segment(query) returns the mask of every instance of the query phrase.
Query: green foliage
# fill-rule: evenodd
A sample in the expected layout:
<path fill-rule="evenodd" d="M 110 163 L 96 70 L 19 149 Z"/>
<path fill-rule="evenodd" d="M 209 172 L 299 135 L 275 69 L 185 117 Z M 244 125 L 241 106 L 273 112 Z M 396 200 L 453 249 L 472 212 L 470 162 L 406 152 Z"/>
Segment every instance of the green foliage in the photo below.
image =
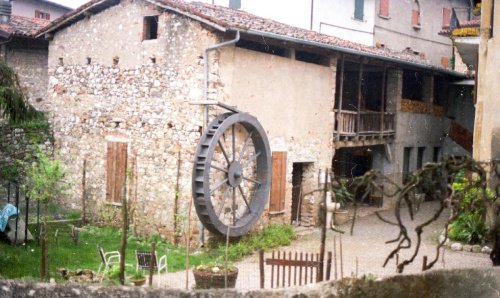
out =
<path fill-rule="evenodd" d="M 488 201 L 494 200 L 494 194 L 492 190 L 488 188 L 484 191 L 478 184 L 479 180 L 477 178 L 472 180 L 468 179 L 463 171 L 461 171 L 455 175 L 452 187 L 456 196 L 460 198 L 459 209 L 460 215 L 449 225 L 449 236 L 451 240 L 460 241 L 470 244 L 480 244 L 484 242 L 488 234 L 488 229 L 485 220 L 485 214 L 486 210 L 482 201 L 484 195 Z"/>
<path fill-rule="evenodd" d="M 455 220 L 451 224 L 448 231 L 450 240 L 452 240 L 464 242 L 470 244 L 481 244 L 485 241 L 488 230 L 483 217 L 479 213 L 475 212 L 467 212 L 462 214 Z"/>
<path fill-rule="evenodd" d="M 27 194 L 33 199 L 39 201 L 44 204 L 48 204 L 53 199 L 63 194 L 65 187 L 61 180 L 65 177 L 65 172 L 62 166 L 61 161 L 52 159 L 39 149 L 38 148 L 37 157 L 37 161 L 32 163 L 30 167 L 27 170 L 27 182 L 25 186 Z"/>
<path fill-rule="evenodd" d="M 22 92 L 15 72 L 2 61 L 0 61 L 0 108 L 3 112 L 3 116 L 9 119 L 10 124 L 14 124 L 36 119 L 44 119 L 44 114 L 36 109 L 27 102 Z"/>
<path fill-rule="evenodd" d="M 232 261 L 238 260 L 259 250 L 267 250 L 281 246 L 289 245 L 295 236 L 292 225 L 269 224 L 259 233 L 254 233 L 241 238 L 238 242 L 230 244 L 228 251 L 228 259 Z M 225 255 L 225 243 L 223 243 L 218 245 L 218 255 Z"/>
<path fill-rule="evenodd" d="M 354 195 L 348 190 L 347 186 L 348 180 L 346 179 L 339 179 L 338 182 L 338 186 L 334 188 L 335 198 L 337 202 L 344 206 L 349 202 L 352 202 L 354 199 Z"/>
<path fill-rule="evenodd" d="M 17 163 L 13 164 L 7 165 L 0 167 L 0 179 L 3 180 L 12 181 L 17 180 L 18 177 L 20 173 L 20 170 L 17 164 Z"/>

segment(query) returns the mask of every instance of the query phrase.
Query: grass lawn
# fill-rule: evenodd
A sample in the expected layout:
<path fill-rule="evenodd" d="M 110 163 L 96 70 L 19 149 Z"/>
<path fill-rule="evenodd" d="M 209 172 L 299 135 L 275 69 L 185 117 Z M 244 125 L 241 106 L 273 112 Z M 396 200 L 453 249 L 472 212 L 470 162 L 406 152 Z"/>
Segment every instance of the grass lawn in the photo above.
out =
<path fill-rule="evenodd" d="M 49 276 L 61 280 L 58 268 L 66 268 L 71 270 L 82 269 L 98 270 L 100 263 L 100 259 L 96 246 L 100 245 L 105 252 L 119 250 L 121 231 L 113 228 L 100 228 L 89 226 L 84 227 L 80 234 L 78 245 L 74 244 L 70 234 L 71 229 L 69 223 L 59 223 L 48 226 L 48 258 Z M 7 278 L 35 280 L 39 277 L 41 250 L 39 245 L 34 241 L 25 246 L 14 246 L 0 241 L 0 275 Z M 259 249 L 268 249 L 289 244 L 294 237 L 293 229 L 289 226 L 271 224 L 261 232 L 243 238 L 237 242 L 230 244 L 229 251 L 229 259 L 234 262 Z M 157 256 L 167 254 L 168 264 L 168 271 L 177 271 L 185 269 L 185 248 L 181 247 L 176 248 L 172 244 L 161 241 L 158 236 L 154 236 L 150 239 L 141 239 L 129 235 L 127 244 L 126 263 L 134 265 L 127 270 L 130 275 L 135 269 L 135 250 L 150 250 L 152 241 L 157 241 Z M 215 263 L 223 258 L 226 245 L 219 243 L 212 243 L 206 248 L 199 252 L 190 254 L 190 266 Z M 59 231 L 56 243 L 55 230 Z"/>

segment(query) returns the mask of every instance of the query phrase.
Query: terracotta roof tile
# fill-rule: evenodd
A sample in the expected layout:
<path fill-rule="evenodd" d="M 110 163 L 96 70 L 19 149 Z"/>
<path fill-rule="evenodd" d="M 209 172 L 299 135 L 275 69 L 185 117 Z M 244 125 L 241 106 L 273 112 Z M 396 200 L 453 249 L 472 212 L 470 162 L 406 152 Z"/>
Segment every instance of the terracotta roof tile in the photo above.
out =
<path fill-rule="evenodd" d="M 387 49 L 380 49 L 372 46 L 368 46 L 345 40 L 332 36 L 288 25 L 269 19 L 263 18 L 243 11 L 220 6 L 197 2 L 185 2 L 181 0 L 143 0 L 161 6 L 198 19 L 213 25 L 219 29 L 228 30 L 228 29 L 239 30 L 243 32 L 251 30 L 269 33 L 279 36 L 288 37 L 301 41 L 318 43 L 320 45 L 337 47 L 354 50 L 360 52 L 360 54 L 365 53 L 379 57 L 387 57 L 399 61 L 403 61 L 428 66 L 434 67 L 431 63 L 416 55 L 406 52 L 398 52 Z M 56 31 L 77 21 L 81 18 L 84 11 L 91 10 L 101 10 L 107 7 L 118 4 L 120 0 L 91 0 L 91 1 L 53 21 L 49 26 L 40 30 L 37 34 L 41 35 L 45 33 Z"/>
<path fill-rule="evenodd" d="M 14 15 L 12 15 L 9 23 L 4 23 L 0 24 L 0 30 L 4 31 L 11 35 L 18 36 L 34 37 L 37 32 L 38 31 L 49 24 L 51 22 L 48 20 L 36 18 L 32 18 Z"/>

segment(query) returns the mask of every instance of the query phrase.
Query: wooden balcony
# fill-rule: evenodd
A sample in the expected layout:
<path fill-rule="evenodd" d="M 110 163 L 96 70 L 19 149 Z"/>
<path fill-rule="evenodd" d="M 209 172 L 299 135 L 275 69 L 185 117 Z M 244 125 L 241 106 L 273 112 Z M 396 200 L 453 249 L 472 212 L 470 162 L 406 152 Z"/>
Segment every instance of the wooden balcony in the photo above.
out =
<path fill-rule="evenodd" d="M 336 142 L 354 142 L 352 146 L 360 145 L 381 144 L 390 142 L 394 138 L 395 130 L 395 113 L 385 112 L 365 111 L 355 112 L 357 111 L 339 110 L 334 110 L 335 114 L 335 119 L 334 138 Z M 355 143 L 362 140 L 362 144 Z"/>

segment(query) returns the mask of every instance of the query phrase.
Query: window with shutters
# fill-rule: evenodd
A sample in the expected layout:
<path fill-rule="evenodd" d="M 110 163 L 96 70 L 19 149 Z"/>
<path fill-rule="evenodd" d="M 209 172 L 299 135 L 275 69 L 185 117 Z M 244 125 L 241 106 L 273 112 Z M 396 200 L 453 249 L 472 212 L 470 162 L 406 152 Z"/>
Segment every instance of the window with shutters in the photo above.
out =
<path fill-rule="evenodd" d="M 452 10 L 450 8 L 444 7 L 442 11 L 442 27 L 445 28 L 449 28 L 450 26 Z"/>
<path fill-rule="evenodd" d="M 50 20 L 50 13 L 44 12 L 45 11 L 35 10 L 35 18 Z"/>
<path fill-rule="evenodd" d="M 285 208 L 285 202 L 286 180 L 286 166 L 287 152 L 276 152 L 278 151 L 272 153 L 272 173 L 271 186 L 270 201 L 270 205 L 269 209 L 270 213 L 276 213 L 283 212 Z"/>
<path fill-rule="evenodd" d="M 241 7 L 241 0 L 230 0 L 229 3 L 229 7 L 233 9 L 240 9 Z"/>
<path fill-rule="evenodd" d="M 355 0 L 354 18 L 354 19 L 359 20 L 364 20 L 364 0 Z"/>
<path fill-rule="evenodd" d="M 111 203 L 122 203 L 122 194 L 123 193 L 126 181 L 127 153 L 128 143 L 120 142 L 108 142 L 107 146 L 106 171 L 107 179 L 106 196 L 106 200 Z"/>
<path fill-rule="evenodd" d="M 414 4 L 414 8 L 412 11 L 412 25 L 414 29 L 420 29 L 421 24 L 420 15 L 420 6 L 418 1 L 416 0 L 415 0 Z"/>
<path fill-rule="evenodd" d="M 389 0 L 380 0 L 379 15 L 381 17 L 388 18 L 389 16 Z"/>

